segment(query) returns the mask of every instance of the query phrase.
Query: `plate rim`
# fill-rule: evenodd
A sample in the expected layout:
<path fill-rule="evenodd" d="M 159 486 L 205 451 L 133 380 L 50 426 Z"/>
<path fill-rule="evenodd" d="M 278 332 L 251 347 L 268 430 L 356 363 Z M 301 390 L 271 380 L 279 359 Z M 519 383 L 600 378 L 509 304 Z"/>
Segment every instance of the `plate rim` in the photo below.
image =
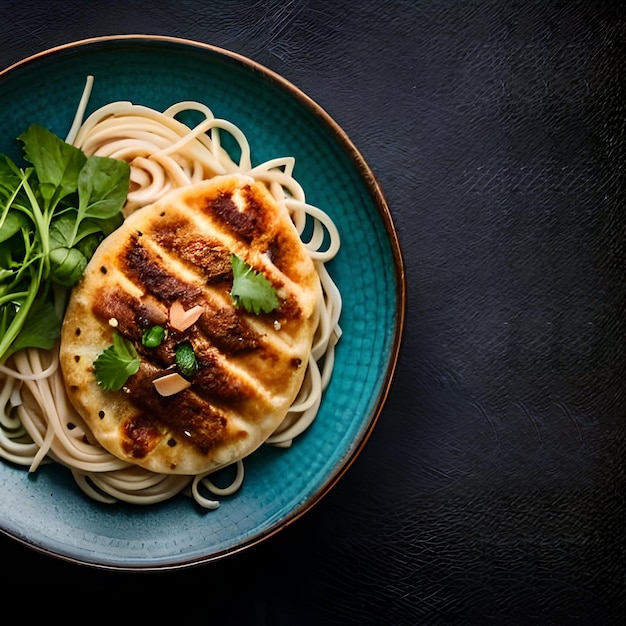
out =
<path fill-rule="evenodd" d="M 206 42 L 178 36 L 138 33 L 97 36 L 79 39 L 47 48 L 17 61 L 0 70 L 0 85 L 8 75 L 43 58 L 74 49 L 78 50 L 89 45 L 127 42 L 146 43 L 168 43 L 206 51 L 234 62 L 270 81 L 286 92 L 320 120 L 330 130 L 333 137 L 355 167 L 375 205 L 384 226 L 393 258 L 395 281 L 396 306 L 393 317 L 394 323 L 393 336 L 381 386 L 365 429 L 356 443 L 316 492 L 272 526 L 230 547 L 198 556 L 161 563 L 105 563 L 74 555 L 60 553 L 14 533 L 0 526 L 0 533 L 30 549 L 55 559 L 98 569 L 120 571 L 171 571 L 214 562 L 247 550 L 276 534 L 299 519 L 316 505 L 331 491 L 352 465 L 360 454 L 370 437 L 385 405 L 396 375 L 405 328 L 407 312 L 407 286 L 406 267 L 398 233 L 396 229 L 386 196 L 377 177 L 359 150 L 345 131 L 324 108 L 294 83 L 274 70 L 243 54 Z"/>

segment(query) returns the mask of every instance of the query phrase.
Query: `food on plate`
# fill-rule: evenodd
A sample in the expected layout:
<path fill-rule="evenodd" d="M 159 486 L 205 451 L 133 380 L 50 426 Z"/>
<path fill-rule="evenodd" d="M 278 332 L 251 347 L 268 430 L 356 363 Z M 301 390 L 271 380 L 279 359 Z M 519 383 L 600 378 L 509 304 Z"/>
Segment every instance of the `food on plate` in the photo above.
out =
<path fill-rule="evenodd" d="M 317 325 L 321 286 L 315 267 L 301 241 L 285 207 L 278 204 L 264 185 L 243 174 L 220 176 L 169 192 L 160 200 L 133 213 L 99 246 L 71 297 L 64 317 L 60 358 L 68 395 L 100 444 L 118 457 L 157 472 L 193 475 L 205 472 L 241 459 L 260 446 L 283 421 L 302 384 Z M 256 313 L 236 304 L 233 294 L 233 255 L 267 280 L 275 293 L 277 307 Z M 116 333 L 131 343 L 138 355 L 138 369 L 117 389 L 106 389 L 97 376 L 98 357 L 113 344 Z M 156 347 L 146 347 L 141 338 L 157 326 L 165 331 L 164 339 Z M 179 348 L 187 348 L 195 366 L 180 365 Z"/>
<path fill-rule="evenodd" d="M 20 134 L 28 166 L 22 167 L 0 156 L 0 244 L 0 457 L 33 471 L 49 460 L 68 467 L 81 491 L 98 501 L 152 504 L 184 492 L 206 509 L 220 505 L 214 497 L 234 494 L 244 481 L 243 459 L 262 444 L 287 447 L 313 423 L 333 370 L 335 346 L 340 337 L 341 296 L 325 265 L 339 252 L 339 233 L 328 212 L 310 204 L 294 175 L 295 158 L 288 155 L 253 165 L 248 139 L 239 127 L 214 115 L 203 103 L 182 101 L 162 112 L 126 101 L 112 102 L 86 115 L 93 82 L 90 76 L 65 142 L 37 125 Z M 235 470 L 228 486 L 219 486 L 213 478 L 220 469 Z M 225 150 L 224 134 L 237 145 Z"/>

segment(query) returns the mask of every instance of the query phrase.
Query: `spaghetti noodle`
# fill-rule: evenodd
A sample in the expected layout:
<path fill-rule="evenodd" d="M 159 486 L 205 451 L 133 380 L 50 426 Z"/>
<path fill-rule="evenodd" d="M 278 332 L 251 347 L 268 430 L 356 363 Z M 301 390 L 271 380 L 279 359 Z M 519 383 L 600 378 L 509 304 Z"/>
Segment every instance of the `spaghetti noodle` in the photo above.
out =
<path fill-rule="evenodd" d="M 264 183 L 278 202 L 284 203 L 317 270 L 322 287 L 318 308 L 319 320 L 303 384 L 284 420 L 265 443 L 286 448 L 309 427 L 318 412 L 323 392 L 329 383 L 334 363 L 334 348 L 341 334 L 339 323 L 342 304 L 341 296 L 326 267 L 326 263 L 336 256 L 340 243 L 337 228 L 328 214 L 306 202 L 304 191 L 293 175 L 294 157 L 277 158 L 253 167 L 248 139 L 239 128 L 227 120 L 216 118 L 206 105 L 192 101 L 179 102 L 163 112 L 124 101 L 109 103 L 84 118 L 94 79 L 89 76 L 66 141 L 82 149 L 87 154 L 127 160 L 131 169 L 131 183 L 124 210 L 125 215 L 154 202 L 172 190 L 222 174 L 240 172 Z M 0 366 L 0 456 L 13 463 L 29 467 L 34 472 L 41 463 L 53 461 L 68 467 L 78 487 L 90 497 L 101 502 L 122 501 L 139 504 L 159 503 L 183 491 L 204 508 L 216 508 L 220 504 L 216 498 L 236 493 L 245 478 L 242 459 L 233 464 L 234 476 L 226 487 L 218 486 L 215 473 L 187 476 L 155 473 L 117 458 L 99 445 L 67 397 L 59 364 L 58 347 L 53 350 L 23 349 Z M 222 133 L 227 133 L 236 143 L 237 160 L 222 146 Z M 202 117 L 193 127 L 179 120 L 182 115 Z"/>

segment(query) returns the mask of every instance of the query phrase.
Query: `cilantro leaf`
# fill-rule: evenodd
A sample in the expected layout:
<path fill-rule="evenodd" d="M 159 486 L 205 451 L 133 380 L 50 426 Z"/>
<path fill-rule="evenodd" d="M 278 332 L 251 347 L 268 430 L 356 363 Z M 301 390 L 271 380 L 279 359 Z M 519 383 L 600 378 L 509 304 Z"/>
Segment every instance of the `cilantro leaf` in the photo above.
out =
<path fill-rule="evenodd" d="M 280 305 L 277 295 L 276 290 L 270 282 L 263 274 L 256 271 L 247 263 L 233 253 L 231 259 L 233 274 L 233 285 L 231 289 L 231 296 L 236 307 L 244 307 L 248 312 L 258 314 L 262 312 L 268 313 L 276 309 Z"/>
<path fill-rule="evenodd" d="M 121 389 L 124 385 L 129 377 L 138 372 L 140 365 L 140 359 L 134 345 L 116 332 L 113 337 L 113 345 L 105 349 L 94 362 L 94 369 L 97 380 L 104 390 L 111 391 L 115 391 Z"/>

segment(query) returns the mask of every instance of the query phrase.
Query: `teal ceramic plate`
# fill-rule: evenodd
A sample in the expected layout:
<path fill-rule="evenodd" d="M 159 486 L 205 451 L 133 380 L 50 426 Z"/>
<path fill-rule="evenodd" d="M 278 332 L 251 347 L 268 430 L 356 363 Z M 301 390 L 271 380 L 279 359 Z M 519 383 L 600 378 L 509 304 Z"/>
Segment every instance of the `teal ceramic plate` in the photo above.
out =
<path fill-rule="evenodd" d="M 383 407 L 396 366 L 404 321 L 406 287 L 402 255 L 387 204 L 373 174 L 351 141 L 325 111 L 288 81 L 249 59 L 205 44 L 172 38 L 139 35 L 90 39 L 55 48 L 21 61 L 0 73 L 0 151 L 18 159 L 21 153 L 15 137 L 31 123 L 40 123 L 62 137 L 68 131 L 88 74 L 94 75 L 95 83 L 88 111 L 114 100 L 129 100 L 163 110 L 172 103 L 187 99 L 203 101 L 219 116 L 237 124 L 249 138 L 255 163 L 279 156 L 292 155 L 296 158 L 295 175 L 306 190 L 307 200 L 325 210 L 334 220 L 342 237 L 342 249 L 328 267 L 343 296 L 342 330 L 333 377 L 313 426 L 288 449 L 264 447 L 247 459 L 245 484 L 237 494 L 222 499 L 220 508 L 213 511 L 201 510 L 184 495 L 154 506 L 102 505 L 91 501 L 77 488 L 67 469 L 49 463 L 30 476 L 26 470 L 0 461 L 0 527 L 4 533 L 33 548 L 56 557 L 101 568 L 143 570 L 175 568 L 206 562 L 257 544 L 301 516 L 333 486 L 362 449 Z"/>

